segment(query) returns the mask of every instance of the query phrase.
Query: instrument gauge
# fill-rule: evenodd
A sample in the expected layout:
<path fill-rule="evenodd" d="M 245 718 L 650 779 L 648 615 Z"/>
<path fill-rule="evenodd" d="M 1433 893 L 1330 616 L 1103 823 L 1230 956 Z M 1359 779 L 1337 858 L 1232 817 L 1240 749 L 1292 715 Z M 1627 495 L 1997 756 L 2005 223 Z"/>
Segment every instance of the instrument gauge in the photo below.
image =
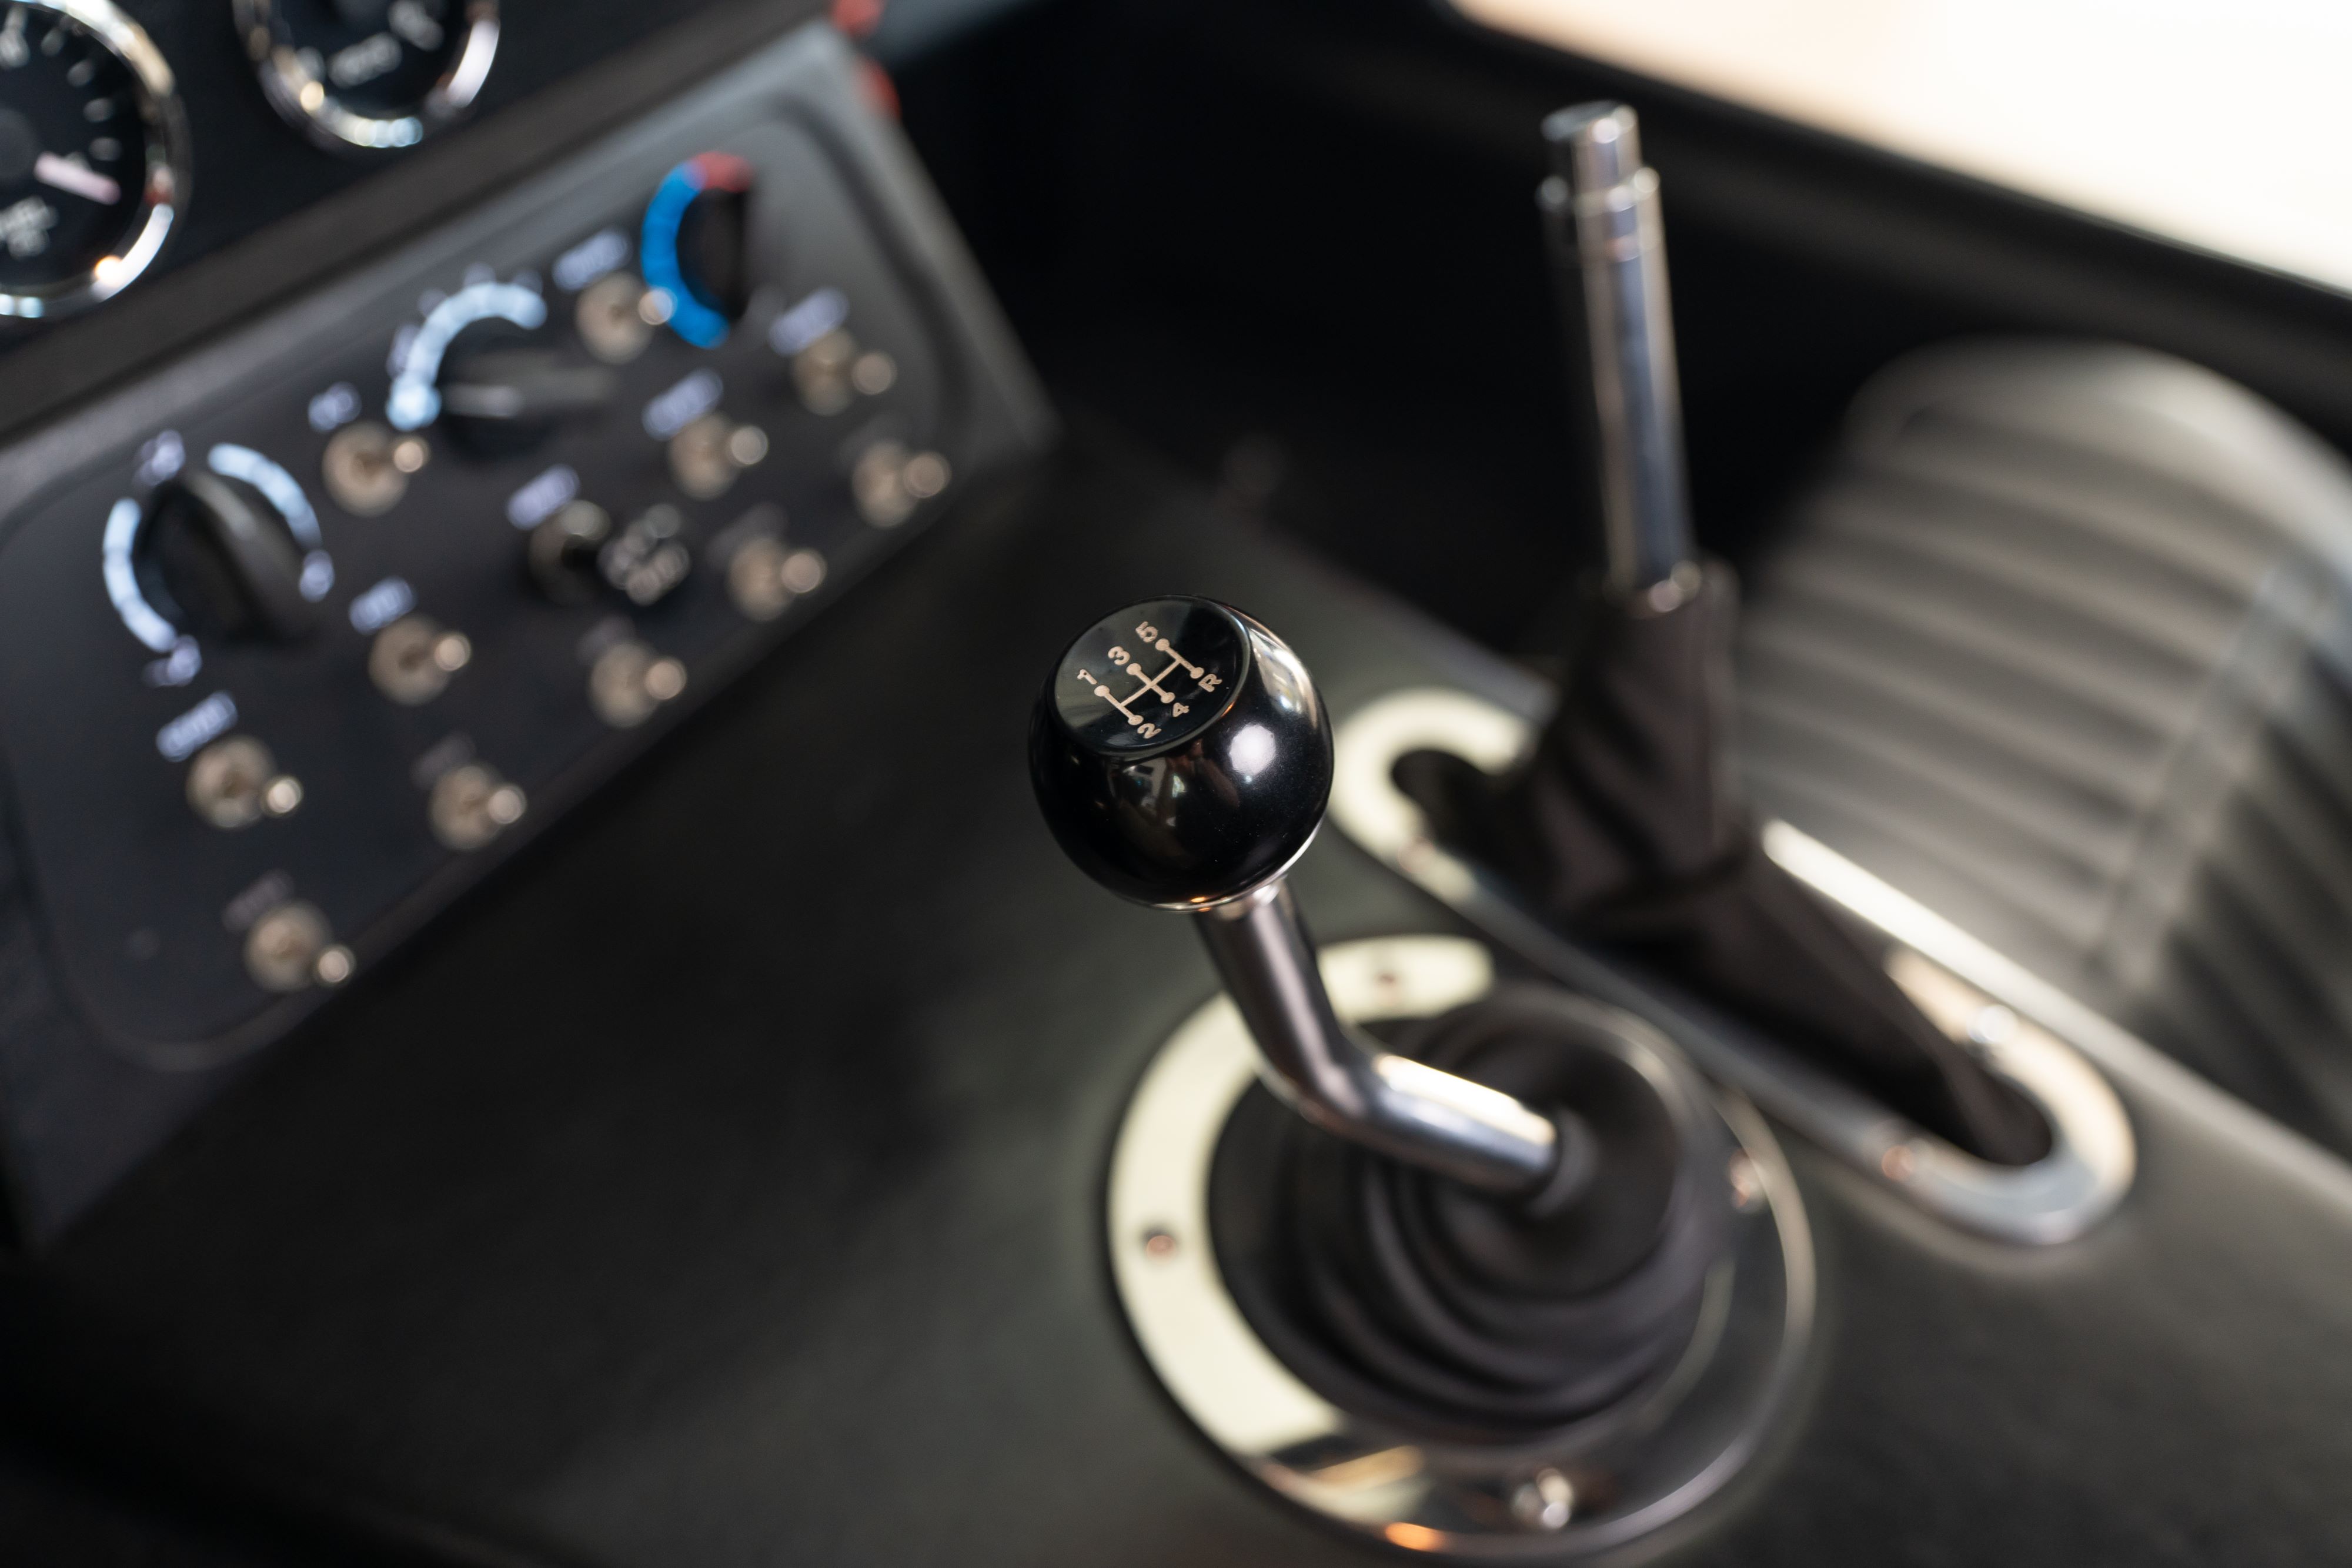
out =
<path fill-rule="evenodd" d="M 336 151 L 403 150 L 460 117 L 478 98 L 496 53 L 499 33 L 498 0 L 235 0 L 236 21 L 268 97 L 282 116 L 321 145 Z"/>
<path fill-rule="evenodd" d="M 158 256 L 188 197 L 188 137 L 172 71 L 145 32 L 106 0 L 0 0 L 0 316 L 36 319 L 63 315 L 105 301 L 141 276 Z"/>

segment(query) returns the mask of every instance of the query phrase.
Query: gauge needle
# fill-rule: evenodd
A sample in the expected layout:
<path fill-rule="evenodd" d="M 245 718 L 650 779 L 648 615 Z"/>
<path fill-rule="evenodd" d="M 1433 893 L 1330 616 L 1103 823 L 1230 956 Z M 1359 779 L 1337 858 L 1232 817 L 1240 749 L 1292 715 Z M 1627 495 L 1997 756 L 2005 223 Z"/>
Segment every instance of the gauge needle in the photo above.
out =
<path fill-rule="evenodd" d="M 117 181 L 95 172 L 83 165 L 46 152 L 39 154 L 35 165 L 35 176 L 39 182 L 104 205 L 117 204 L 121 199 L 121 188 Z"/>

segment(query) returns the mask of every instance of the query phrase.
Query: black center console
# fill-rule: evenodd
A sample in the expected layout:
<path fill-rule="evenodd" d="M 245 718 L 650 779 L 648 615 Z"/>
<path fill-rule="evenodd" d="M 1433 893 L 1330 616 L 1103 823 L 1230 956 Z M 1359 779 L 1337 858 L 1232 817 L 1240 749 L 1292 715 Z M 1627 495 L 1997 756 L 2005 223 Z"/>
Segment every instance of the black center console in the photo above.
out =
<path fill-rule="evenodd" d="M 19 1416 L 161 1454 L 212 1497 L 271 1499 L 382 1540 L 447 1539 L 529 1560 L 725 1564 L 774 1551 L 826 1562 L 1364 1563 L 1376 1550 L 1270 1493 L 1196 1432 L 1138 1345 L 1113 1274 L 1197 1258 L 1146 1250 L 1157 1214 L 1105 1211 L 1105 1173 L 1146 1070 L 1218 985 L 1183 916 L 1122 906 L 1069 867 L 1037 816 L 1023 746 L 1039 677 L 1101 611 L 1184 583 L 1283 628 L 1340 727 L 1399 690 L 1442 685 L 1517 707 L 1534 696 L 1523 677 L 1358 583 L 1231 522 L 1132 449 L 1086 428 L 1021 489 L 978 497 L 878 584 L 832 609 L 541 853 L 419 940 L 396 972 L 363 975 L 302 1047 L 267 1063 L 54 1250 L 34 1295 L 12 1287 L 5 1386 Z M 2264 1563 L 2326 1557 L 2339 1539 L 2347 1319 L 2336 1260 L 2352 1239 L 2352 1186 L 2338 1166 L 2142 1050 L 2099 1056 L 2144 1156 L 2126 1206 L 2071 1247 L 2021 1247 L 1934 1215 L 1811 1134 L 1779 1134 L 1819 1261 L 1814 1352 L 1738 1483 L 1659 1538 L 1691 1563 L 1884 1554 L 1905 1560 L 2188 1561 L 2181 1531 Z M 1324 941 L 1464 936 L 1447 907 L 1328 831 L 1291 875 Z M 915 680 L 860 685 L 917 631 L 967 653 L 954 701 Z"/>
<path fill-rule="evenodd" d="M 141 1561 L 194 1564 L 1236 1563 L 1459 1561 L 2309 1563 L 2349 1554 L 2351 1173 L 1818 841 L 1747 812 L 1718 743 L 1727 580 L 1654 528 L 1654 570 L 1576 608 L 1583 657 L 1559 689 L 1259 526 L 1240 475 L 1213 495 L 1080 409 L 1062 432 L 887 111 L 887 85 L 829 29 L 778 30 L 645 119 L 633 108 L 476 206 L 0 449 L 0 747 L 11 798 L 0 883 L 0 1128 L 21 1235 L 0 1262 L 0 1541 L 28 1558 L 79 1562 L 143 1515 Z M 394 97 L 467 57 L 426 5 L 377 44 L 372 7 L 234 6 L 284 94 L 248 105 L 308 157 L 313 131 L 400 124 Z M 1718 894 L 1780 915 L 1763 1000 L 1689 956 Z M 26 365 L 194 289 L 196 262 L 15 351 Z M 1656 180 L 1626 166 L 1546 196 L 1654 232 Z M 1902 1038 L 1821 1026 L 1822 962 Z M 1438 808 L 1503 800 L 1552 834 L 1465 832 Z M 1412 528 L 1419 549 L 1462 551 L 1454 492 Z M 513 143 L 433 119 L 421 160 Z M 1631 311 L 1663 257 L 1608 244 Z M 2005 1142 L 1936 1088 L 1957 1083 L 2032 1136 Z M 748 1 L 711 6 L 702 38 L 758 30 Z M 270 53 L 282 24 L 335 51 Z"/>

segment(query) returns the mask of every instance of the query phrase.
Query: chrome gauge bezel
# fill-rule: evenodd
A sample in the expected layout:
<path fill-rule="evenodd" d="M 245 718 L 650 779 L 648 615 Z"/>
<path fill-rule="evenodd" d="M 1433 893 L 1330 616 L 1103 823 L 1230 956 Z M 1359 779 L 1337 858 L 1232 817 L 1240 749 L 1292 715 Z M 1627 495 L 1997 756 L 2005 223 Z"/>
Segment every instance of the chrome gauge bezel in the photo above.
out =
<path fill-rule="evenodd" d="M 41 287 L 0 289 L 0 317 L 33 320 L 60 318 L 107 301 L 144 274 L 161 253 L 187 203 L 192 184 L 190 136 L 171 67 L 145 31 L 108 0 L 14 0 L 27 9 L 56 14 L 91 35 L 128 68 L 136 85 L 139 112 L 146 133 L 146 166 L 140 212 L 124 232 L 129 242 L 116 254 Z"/>
<path fill-rule="evenodd" d="M 364 113 L 348 107 L 305 61 L 278 0 L 235 0 L 236 22 L 268 99 L 280 115 L 320 147 L 341 152 L 363 154 L 406 150 L 463 117 L 478 97 L 497 54 L 500 30 L 499 0 L 467 0 L 461 22 L 466 36 L 446 68 L 411 112 L 389 116 Z"/>

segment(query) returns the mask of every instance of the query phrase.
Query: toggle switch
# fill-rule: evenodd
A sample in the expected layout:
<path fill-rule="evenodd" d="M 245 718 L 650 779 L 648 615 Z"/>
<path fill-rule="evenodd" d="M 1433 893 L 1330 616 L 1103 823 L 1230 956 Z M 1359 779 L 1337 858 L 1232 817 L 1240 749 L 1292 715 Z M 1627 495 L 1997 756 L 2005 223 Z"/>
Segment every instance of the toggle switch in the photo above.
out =
<path fill-rule="evenodd" d="M 581 293 L 574 312 L 575 329 L 593 356 L 609 365 L 623 365 L 636 360 L 649 347 L 657 325 L 658 308 L 649 314 L 647 290 L 635 277 L 616 271 L 592 284 Z"/>
<path fill-rule="evenodd" d="M 322 459 L 322 475 L 330 495 L 342 509 L 357 517 L 376 517 L 391 510 L 405 495 L 412 476 L 424 468 L 431 452 L 423 436 L 396 434 L 379 423 L 362 421 L 341 428 L 330 441 Z"/>
<path fill-rule="evenodd" d="M 605 582 L 640 608 L 656 604 L 680 585 L 691 571 L 692 554 L 685 540 L 685 519 L 676 507 L 657 504 L 646 510 L 606 541 L 597 552 L 598 569 Z"/>
<path fill-rule="evenodd" d="M 454 675 L 472 661 L 472 643 L 463 633 L 445 628 L 428 617 L 411 613 L 379 630 L 371 646 L 368 666 L 372 681 L 384 695 L 405 706 L 422 706 L 441 695 Z"/>
<path fill-rule="evenodd" d="M 469 762 L 449 769 L 435 781 L 428 800 L 428 821 L 436 839 L 452 851 L 467 852 L 484 847 L 521 819 L 528 806 L 524 790 L 503 779 L 495 768 L 478 762 Z"/>
<path fill-rule="evenodd" d="M 952 476 L 948 460 L 937 451 L 915 451 L 898 440 L 887 438 L 874 442 L 862 452 L 852 467 L 851 490 L 861 517 L 877 528 L 894 528 L 910 517 L 919 504 L 941 494 Z"/>
<path fill-rule="evenodd" d="M 269 747 L 251 737 L 235 736 L 213 742 L 199 751 L 191 762 L 186 783 L 187 800 L 199 818 L 213 826 L 228 831 L 248 827 L 267 817 L 278 818 L 291 814 L 303 801 L 303 789 L 298 779 L 278 770 Z"/>
<path fill-rule="evenodd" d="M 671 439 L 667 454 L 672 477 L 681 490 L 696 499 L 714 499 L 730 488 L 740 473 L 764 460 L 769 449 L 768 436 L 756 426 L 736 423 L 722 414 L 711 413 L 689 423 Z"/>
<path fill-rule="evenodd" d="M 792 549 L 773 535 L 759 534 L 744 541 L 728 559 L 727 580 L 730 597 L 738 611 L 749 619 L 761 622 L 777 620 L 798 597 L 814 591 L 825 580 L 827 568 L 824 554 L 811 548 Z"/>
<path fill-rule="evenodd" d="M 541 593 L 554 604 L 581 605 L 596 598 L 604 582 L 597 558 L 612 534 L 612 520 L 606 510 L 592 502 L 574 499 L 535 525 L 528 537 L 526 558 L 530 576 Z"/>
<path fill-rule="evenodd" d="M 602 650 L 591 667 L 588 688 L 591 704 L 600 718 L 614 728 L 633 728 L 644 723 L 660 707 L 683 694 L 688 681 L 686 667 L 677 658 L 660 654 L 636 639 L 623 639 Z"/>
<path fill-rule="evenodd" d="M 334 942 L 327 918 L 313 904 L 292 900 L 265 912 L 247 931 L 243 956 L 249 977 L 264 989 L 283 994 L 296 993 L 315 985 L 336 986 L 348 979 L 357 965 L 350 949 Z"/>

